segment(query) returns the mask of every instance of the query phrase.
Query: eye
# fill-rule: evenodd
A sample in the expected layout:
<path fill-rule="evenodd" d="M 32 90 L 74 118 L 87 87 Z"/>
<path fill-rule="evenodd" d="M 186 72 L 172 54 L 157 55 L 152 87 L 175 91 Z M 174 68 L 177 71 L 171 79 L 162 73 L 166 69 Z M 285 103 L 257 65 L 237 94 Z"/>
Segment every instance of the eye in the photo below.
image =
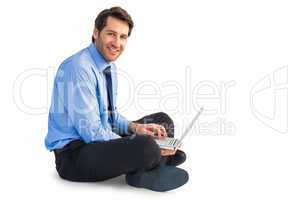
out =
<path fill-rule="evenodd" d="M 121 39 L 125 40 L 129 37 L 127 35 L 123 35 L 122 34 Z"/>

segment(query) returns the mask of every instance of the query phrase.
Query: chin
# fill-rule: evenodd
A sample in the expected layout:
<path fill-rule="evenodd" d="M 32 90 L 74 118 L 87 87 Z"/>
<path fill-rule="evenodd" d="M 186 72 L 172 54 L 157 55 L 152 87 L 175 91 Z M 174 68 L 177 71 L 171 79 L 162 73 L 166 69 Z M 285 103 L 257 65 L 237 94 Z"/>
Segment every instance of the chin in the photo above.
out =
<path fill-rule="evenodd" d="M 112 62 L 116 60 L 115 58 L 108 58 L 106 59 L 108 62 Z"/>
<path fill-rule="evenodd" d="M 109 61 L 111 62 L 117 60 L 117 59 L 119 56 L 120 55 L 116 56 L 113 56 L 109 57 Z"/>

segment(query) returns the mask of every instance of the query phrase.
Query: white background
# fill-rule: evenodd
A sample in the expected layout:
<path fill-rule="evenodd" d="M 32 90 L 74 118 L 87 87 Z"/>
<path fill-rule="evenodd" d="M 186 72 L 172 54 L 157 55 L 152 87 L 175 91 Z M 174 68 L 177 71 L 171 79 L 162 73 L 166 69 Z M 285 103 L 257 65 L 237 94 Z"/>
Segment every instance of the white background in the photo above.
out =
<path fill-rule="evenodd" d="M 72 1 L 11 1 L 0 2 L 1 100 L 1 168 L 0 172 L 1 188 L 1 199 L 31 198 L 38 199 L 149 199 L 182 198 L 216 199 L 299 199 L 300 173 L 300 141 L 298 124 L 299 114 L 298 75 L 300 48 L 299 11 L 300 7 L 296 1 L 152 1 L 85 1 L 80 3 Z M 121 5 L 132 15 L 135 25 L 126 50 L 118 62 L 118 67 L 130 76 L 131 83 L 120 77 L 119 88 L 119 103 L 121 113 L 130 119 L 136 119 L 152 112 L 164 111 L 170 114 L 175 122 L 179 137 L 182 129 L 193 116 L 200 105 L 206 105 L 206 111 L 182 147 L 188 155 L 188 159 L 181 167 L 187 170 L 191 176 L 189 182 L 179 189 L 165 193 L 158 193 L 130 187 L 125 184 L 123 176 L 108 181 L 96 183 L 74 183 L 61 180 L 56 173 L 53 154 L 45 150 L 44 140 L 47 130 L 47 115 L 54 75 L 59 64 L 67 57 L 89 45 L 95 16 L 103 9 L 115 5 Z M 210 87 L 200 88 L 201 97 L 193 101 L 199 95 L 191 91 L 203 83 L 210 83 Z M 265 89 L 261 91 L 250 91 L 262 80 L 267 80 Z M 167 83 L 176 81 L 176 85 L 185 89 L 179 92 Z M 222 89 L 222 83 L 235 83 L 226 90 Z M 282 85 L 274 84 L 274 71 L 276 79 Z M 232 125 L 230 130 L 224 129 L 228 125 Z M 146 99 L 141 94 L 149 94 Z"/>

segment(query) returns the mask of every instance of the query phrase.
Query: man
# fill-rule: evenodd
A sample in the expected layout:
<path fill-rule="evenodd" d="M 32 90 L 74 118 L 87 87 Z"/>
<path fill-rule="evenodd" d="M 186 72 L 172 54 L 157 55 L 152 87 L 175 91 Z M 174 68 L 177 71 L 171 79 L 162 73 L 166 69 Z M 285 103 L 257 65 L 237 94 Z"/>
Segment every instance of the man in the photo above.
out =
<path fill-rule="evenodd" d="M 48 121 L 48 131 L 45 141 L 47 149 L 54 152 L 57 172 L 64 179 L 72 181 L 100 181 L 126 174 L 126 180 L 129 185 L 146 188 L 157 191 L 166 191 L 183 185 L 188 179 L 187 173 L 183 170 L 175 167 L 185 161 L 185 153 L 179 150 L 175 151 L 159 148 L 153 137 L 163 138 L 167 136 L 174 137 L 174 126 L 170 117 L 164 113 L 153 114 L 136 121 L 129 121 L 119 114 L 116 107 L 116 95 L 117 85 L 115 60 L 121 55 L 125 48 L 127 40 L 131 33 L 134 24 L 129 14 L 123 9 L 119 7 L 114 7 L 100 12 L 95 21 L 95 27 L 93 33 L 91 45 L 65 60 L 60 66 L 55 77 L 51 106 Z"/>

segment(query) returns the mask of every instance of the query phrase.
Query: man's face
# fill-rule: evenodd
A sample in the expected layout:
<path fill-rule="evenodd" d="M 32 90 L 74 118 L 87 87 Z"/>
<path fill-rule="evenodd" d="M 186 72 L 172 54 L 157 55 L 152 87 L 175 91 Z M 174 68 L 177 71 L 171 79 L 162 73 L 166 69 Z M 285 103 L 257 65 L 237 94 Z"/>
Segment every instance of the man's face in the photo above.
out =
<path fill-rule="evenodd" d="M 97 49 L 103 55 L 107 62 L 111 62 L 116 60 L 121 54 L 125 48 L 127 41 L 129 29 L 129 27 L 127 23 L 116 18 L 112 17 L 108 17 L 107 19 L 106 26 L 99 32 L 97 28 L 94 29 L 93 36 L 95 40 L 94 42 Z"/>

